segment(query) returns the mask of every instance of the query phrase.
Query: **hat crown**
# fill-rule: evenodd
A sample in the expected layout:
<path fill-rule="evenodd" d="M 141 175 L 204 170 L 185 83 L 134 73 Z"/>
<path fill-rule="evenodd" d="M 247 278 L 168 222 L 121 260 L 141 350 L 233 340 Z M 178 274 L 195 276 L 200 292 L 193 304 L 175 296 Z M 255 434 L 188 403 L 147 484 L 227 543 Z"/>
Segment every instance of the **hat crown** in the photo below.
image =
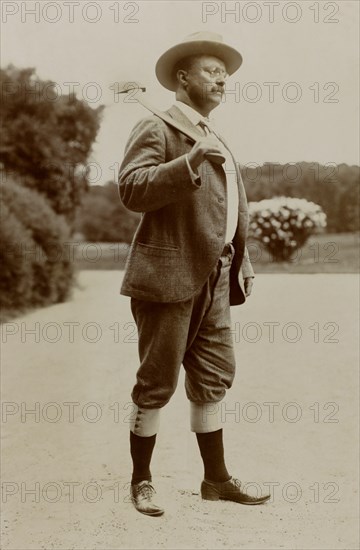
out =
<path fill-rule="evenodd" d="M 240 53 L 232 47 L 224 42 L 222 35 L 211 31 L 197 31 L 189 35 L 180 42 L 166 51 L 158 60 L 155 69 L 156 75 L 160 83 L 169 90 L 175 91 L 177 87 L 177 80 L 174 75 L 174 69 L 180 60 L 193 55 L 205 55 L 217 57 L 223 61 L 229 75 L 233 74 L 242 64 L 242 57 Z"/>
<path fill-rule="evenodd" d="M 183 42 L 201 41 L 205 41 L 223 43 L 223 39 L 222 35 L 219 34 L 214 32 L 208 31 L 200 31 L 192 33 L 184 38 Z"/>

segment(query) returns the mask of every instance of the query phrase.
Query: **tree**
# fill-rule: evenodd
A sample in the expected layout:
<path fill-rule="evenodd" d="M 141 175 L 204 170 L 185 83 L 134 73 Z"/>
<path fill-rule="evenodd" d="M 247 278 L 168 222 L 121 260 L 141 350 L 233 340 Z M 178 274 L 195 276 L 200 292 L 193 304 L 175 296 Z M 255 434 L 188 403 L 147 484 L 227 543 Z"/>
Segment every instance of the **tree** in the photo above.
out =
<path fill-rule="evenodd" d="M 7 175 L 11 174 L 16 179 L 20 179 L 23 184 L 46 195 L 56 213 L 65 215 L 71 220 L 87 186 L 88 173 L 86 163 L 99 128 L 103 106 L 93 109 L 73 95 L 58 95 L 55 82 L 39 80 L 33 68 L 19 70 L 11 65 L 0 71 L 2 135 L 0 147 L 0 159 Z"/>

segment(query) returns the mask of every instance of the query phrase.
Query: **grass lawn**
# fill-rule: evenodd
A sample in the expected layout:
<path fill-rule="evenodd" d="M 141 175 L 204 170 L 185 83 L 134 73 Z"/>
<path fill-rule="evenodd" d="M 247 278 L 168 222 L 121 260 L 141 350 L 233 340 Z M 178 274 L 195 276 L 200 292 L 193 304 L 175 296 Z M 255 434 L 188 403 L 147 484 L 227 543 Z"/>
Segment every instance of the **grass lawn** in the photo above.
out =
<path fill-rule="evenodd" d="M 249 240 L 248 247 L 251 259 L 256 273 L 359 273 L 359 233 L 344 233 L 342 234 L 325 234 L 313 236 L 298 252 L 294 254 L 293 261 L 279 263 L 272 260 L 268 252 L 258 242 Z M 86 269 L 99 269 L 120 270 L 124 269 L 129 244 L 124 243 L 76 243 L 74 250 L 74 260 L 77 268 L 81 270 Z"/>

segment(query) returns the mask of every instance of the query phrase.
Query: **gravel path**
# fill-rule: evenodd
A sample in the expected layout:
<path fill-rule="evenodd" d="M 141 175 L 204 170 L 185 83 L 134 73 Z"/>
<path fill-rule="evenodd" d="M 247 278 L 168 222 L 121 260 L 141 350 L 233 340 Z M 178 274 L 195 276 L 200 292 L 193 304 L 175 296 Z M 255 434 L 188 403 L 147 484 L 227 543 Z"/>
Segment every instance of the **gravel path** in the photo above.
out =
<path fill-rule="evenodd" d="M 231 309 L 238 366 L 235 382 L 221 406 L 228 467 L 233 474 L 249 484 L 254 492 L 270 487 L 274 498 L 264 506 L 248 507 L 226 502 L 202 502 L 199 496 L 202 468 L 195 439 L 188 427 L 188 408 L 181 375 L 178 390 L 164 412 L 153 463 L 153 481 L 167 513 L 161 518 L 148 518 L 137 513 L 127 499 L 130 464 L 128 453 L 128 424 L 131 407 L 129 397 L 137 365 L 136 333 L 127 298 L 118 295 L 121 274 L 114 271 L 82 271 L 72 301 L 34 312 L 2 327 L 2 383 L 3 417 L 2 470 L 3 490 L 2 549 L 210 549 L 358 549 L 358 511 L 357 443 L 358 435 L 358 310 L 357 275 L 258 275 L 252 296 L 244 306 Z"/>

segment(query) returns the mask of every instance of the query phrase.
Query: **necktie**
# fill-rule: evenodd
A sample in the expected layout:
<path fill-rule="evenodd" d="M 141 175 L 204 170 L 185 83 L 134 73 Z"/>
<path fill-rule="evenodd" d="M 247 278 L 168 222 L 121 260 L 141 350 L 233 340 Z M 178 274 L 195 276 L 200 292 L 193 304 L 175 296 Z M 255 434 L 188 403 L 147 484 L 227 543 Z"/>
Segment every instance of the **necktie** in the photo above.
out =
<path fill-rule="evenodd" d="M 228 147 L 220 136 L 214 129 L 211 124 L 202 120 L 200 120 L 198 124 L 202 129 L 204 133 L 205 136 L 213 134 L 218 140 L 222 145 L 224 147 L 228 150 Z"/>
<path fill-rule="evenodd" d="M 204 135 L 208 135 L 212 133 L 218 137 L 209 124 L 202 120 L 200 120 L 198 124 L 200 126 L 204 133 Z"/>

